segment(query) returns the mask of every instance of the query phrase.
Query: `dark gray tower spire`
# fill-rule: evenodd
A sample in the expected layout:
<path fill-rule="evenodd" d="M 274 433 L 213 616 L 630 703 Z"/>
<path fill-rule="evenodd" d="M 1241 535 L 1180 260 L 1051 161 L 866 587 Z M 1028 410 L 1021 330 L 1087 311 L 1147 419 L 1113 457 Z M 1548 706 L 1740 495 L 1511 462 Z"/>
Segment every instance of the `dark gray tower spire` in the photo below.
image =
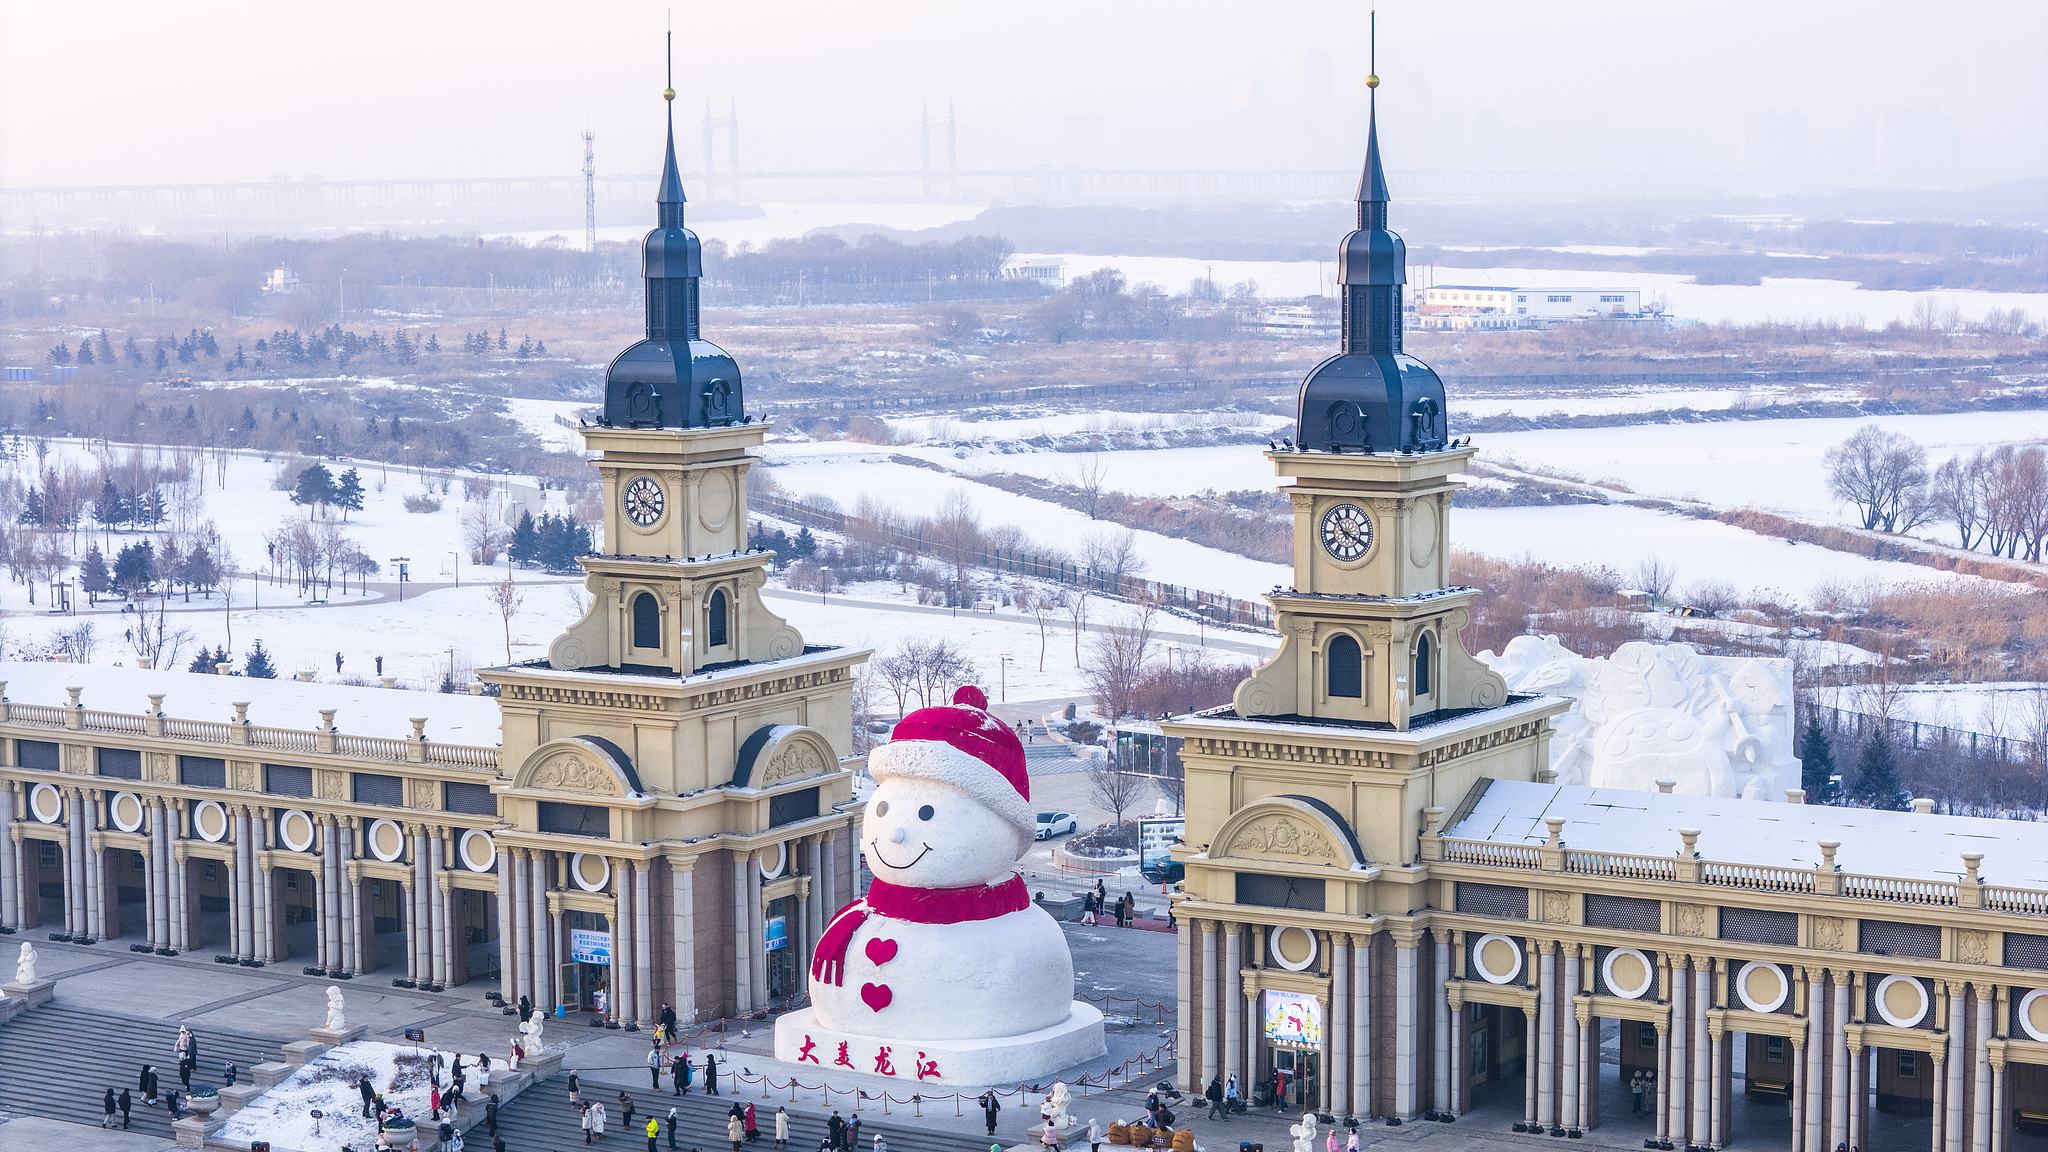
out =
<path fill-rule="evenodd" d="M 1367 76 L 1370 98 L 1367 152 L 1357 193 L 1357 226 L 1339 245 L 1340 351 L 1311 372 L 1301 388 L 1296 441 L 1305 449 L 1336 451 L 1428 451 L 1442 448 L 1447 441 L 1442 382 L 1428 366 L 1402 353 L 1403 301 L 1406 253 L 1403 239 L 1387 227 L 1390 200 L 1377 137 L 1376 96 L 1379 79 L 1375 71 Z"/>

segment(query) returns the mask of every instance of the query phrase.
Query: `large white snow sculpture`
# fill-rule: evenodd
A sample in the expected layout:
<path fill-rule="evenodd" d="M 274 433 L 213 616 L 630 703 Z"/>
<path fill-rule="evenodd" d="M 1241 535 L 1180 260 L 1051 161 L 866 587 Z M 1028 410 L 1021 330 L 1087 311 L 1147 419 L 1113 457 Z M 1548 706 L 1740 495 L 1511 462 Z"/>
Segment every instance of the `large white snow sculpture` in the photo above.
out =
<path fill-rule="evenodd" d="M 1555 720 L 1550 763 L 1558 783 L 1655 791 L 1658 781 L 1674 780 L 1676 793 L 1770 801 L 1783 799 L 1783 789 L 1798 786 L 1801 766 L 1793 751 L 1791 663 L 1780 659 L 1702 656 L 1685 644 L 1628 643 L 1605 660 L 1580 657 L 1551 638 L 1524 635 L 1510 641 L 1499 656 L 1484 651 L 1478 658 L 1504 677 L 1511 692 L 1570 697 L 1574 707 Z"/>
<path fill-rule="evenodd" d="M 1008 725 L 988 714 L 985 694 L 969 686 L 956 692 L 953 705 L 919 709 L 898 724 L 891 742 L 871 752 L 868 769 L 876 781 L 863 822 L 864 854 L 876 879 L 867 895 L 839 911 L 816 945 L 810 969 L 811 1006 L 783 1016 L 776 1025 L 777 1059 L 918 1081 L 983 1085 L 1035 1079 L 1105 1053 L 1102 1012 L 1073 998 L 1073 961 L 1058 925 L 1035 904 L 1013 865 L 1032 843 L 1035 823 L 1021 743 Z"/>

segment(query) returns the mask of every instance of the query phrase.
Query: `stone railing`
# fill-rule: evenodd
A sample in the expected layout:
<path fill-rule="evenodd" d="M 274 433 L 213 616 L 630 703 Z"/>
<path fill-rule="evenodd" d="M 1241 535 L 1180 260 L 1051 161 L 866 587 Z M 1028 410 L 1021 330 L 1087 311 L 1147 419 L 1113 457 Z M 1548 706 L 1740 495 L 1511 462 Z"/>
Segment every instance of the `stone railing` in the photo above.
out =
<path fill-rule="evenodd" d="M 5 682 L 0 680 L 0 723 L 124 737 L 149 737 L 218 746 L 237 746 L 301 754 L 323 754 L 386 762 L 426 764 L 466 770 L 497 772 L 500 751 L 497 747 L 434 743 L 424 737 L 425 718 L 411 718 L 412 738 L 400 739 L 343 734 L 335 724 L 336 710 L 322 710 L 322 725 L 312 730 L 250 724 L 248 717 L 249 702 L 234 703 L 236 719 L 227 723 L 174 718 L 162 713 L 163 695 L 151 695 L 151 711 L 138 714 L 85 709 L 80 703 L 81 689 L 68 689 L 72 703 L 65 706 L 18 704 L 4 700 Z"/>
<path fill-rule="evenodd" d="M 1913 879 L 1843 872 L 1835 860 L 1838 843 L 1821 841 L 1822 864 L 1810 870 L 1707 859 L 1698 849 L 1699 831 L 1680 829 L 1681 849 L 1669 857 L 1567 848 L 1563 840 L 1564 820 L 1549 818 L 1550 839 L 1546 844 L 1505 843 L 1442 836 L 1442 809 L 1426 809 L 1429 825 L 1421 840 L 1421 860 L 1532 872 L 1551 872 L 1593 877 L 1673 882 L 1753 892 L 1829 895 L 1880 902 L 1935 907 L 1979 908 L 2026 915 L 2048 916 L 2048 891 L 1985 885 L 1979 875 L 1983 855 L 1962 853 L 1963 879 L 1959 882 Z"/>

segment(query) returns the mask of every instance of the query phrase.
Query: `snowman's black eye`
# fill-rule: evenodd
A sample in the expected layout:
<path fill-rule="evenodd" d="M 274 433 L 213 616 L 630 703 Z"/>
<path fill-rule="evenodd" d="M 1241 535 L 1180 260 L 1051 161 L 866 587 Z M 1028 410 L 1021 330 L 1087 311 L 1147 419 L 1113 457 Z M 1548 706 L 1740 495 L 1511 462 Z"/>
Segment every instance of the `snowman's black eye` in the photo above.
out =
<path fill-rule="evenodd" d="M 885 817 L 889 809 L 889 803 L 885 800 L 877 802 L 875 809 L 875 815 L 878 817 Z"/>
<path fill-rule="evenodd" d="M 919 809 L 918 814 L 919 818 L 924 821 L 930 821 L 936 813 L 932 805 L 924 805 Z"/>

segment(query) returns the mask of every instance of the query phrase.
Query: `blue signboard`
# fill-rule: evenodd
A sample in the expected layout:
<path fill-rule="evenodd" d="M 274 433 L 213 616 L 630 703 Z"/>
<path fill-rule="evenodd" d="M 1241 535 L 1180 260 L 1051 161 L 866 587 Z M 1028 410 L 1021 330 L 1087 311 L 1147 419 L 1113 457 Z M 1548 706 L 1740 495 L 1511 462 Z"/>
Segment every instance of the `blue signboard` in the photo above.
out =
<path fill-rule="evenodd" d="M 612 943 L 611 934 L 607 931 L 570 929 L 570 956 L 573 961 L 608 966 L 611 962 Z"/>
<path fill-rule="evenodd" d="M 777 916 L 766 920 L 764 948 L 770 952 L 781 949 L 788 944 L 786 917 Z"/>

